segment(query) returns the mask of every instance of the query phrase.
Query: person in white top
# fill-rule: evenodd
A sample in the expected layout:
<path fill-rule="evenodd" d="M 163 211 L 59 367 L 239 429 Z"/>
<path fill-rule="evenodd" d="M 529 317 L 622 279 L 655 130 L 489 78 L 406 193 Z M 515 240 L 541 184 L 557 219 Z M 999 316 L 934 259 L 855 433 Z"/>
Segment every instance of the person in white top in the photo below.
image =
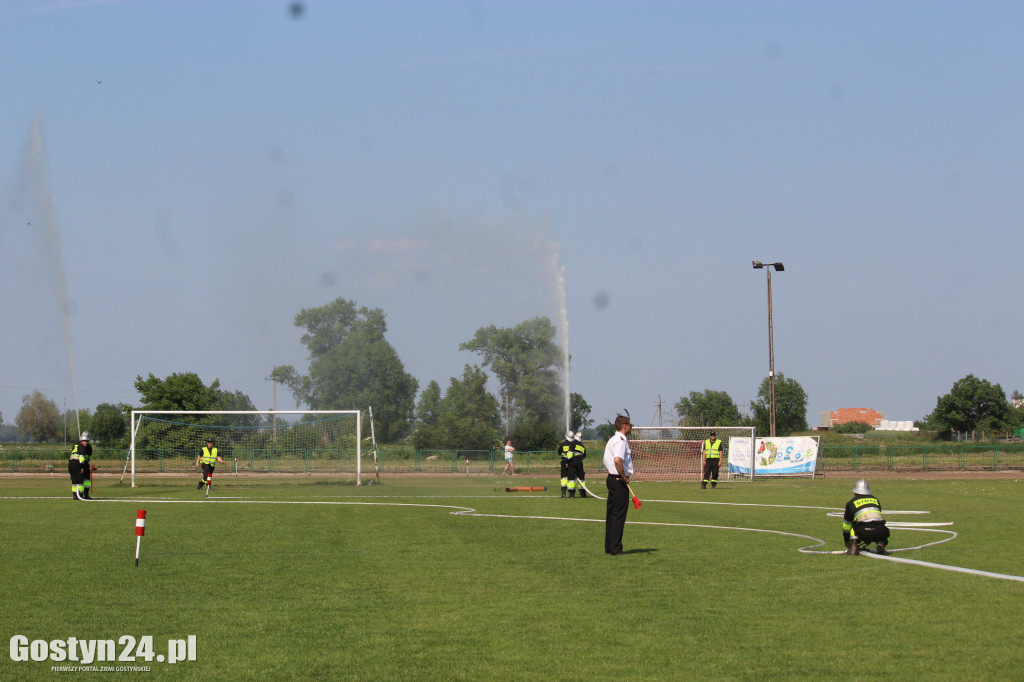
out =
<path fill-rule="evenodd" d="M 511 475 L 516 477 L 513 461 L 513 454 L 515 450 L 509 438 L 504 448 L 505 454 L 504 454 L 506 465 L 502 475 L 508 474 L 511 468 Z"/>
<path fill-rule="evenodd" d="M 631 431 L 632 426 L 629 417 L 618 415 L 615 421 L 616 432 L 607 442 L 604 453 L 603 462 L 607 472 L 606 484 L 608 488 L 605 542 L 605 553 L 611 555 L 620 555 L 624 553 L 622 545 L 622 536 L 628 510 L 629 496 L 628 484 L 633 472 L 633 462 L 627 436 Z"/>

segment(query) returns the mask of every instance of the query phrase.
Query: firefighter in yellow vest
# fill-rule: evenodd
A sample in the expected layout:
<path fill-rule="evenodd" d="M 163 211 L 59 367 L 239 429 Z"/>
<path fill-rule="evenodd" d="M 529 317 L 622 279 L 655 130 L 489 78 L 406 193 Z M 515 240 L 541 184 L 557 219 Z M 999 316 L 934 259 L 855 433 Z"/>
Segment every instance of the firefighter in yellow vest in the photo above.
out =
<path fill-rule="evenodd" d="M 581 498 L 587 498 L 586 488 L 584 487 L 585 475 L 583 463 L 587 451 L 582 439 L 582 431 L 575 432 L 574 441 L 574 455 L 571 461 L 571 467 L 570 474 L 579 492 Z"/>
<path fill-rule="evenodd" d="M 212 438 L 209 438 L 197 458 L 195 466 L 198 468 L 201 466 L 203 477 L 197 485 L 197 489 L 201 489 L 204 484 L 208 486 L 212 485 L 212 477 L 216 463 L 224 463 L 224 461 L 219 455 Z"/>
<path fill-rule="evenodd" d="M 575 480 L 570 480 L 570 474 L 572 470 L 572 459 L 575 453 L 575 448 L 574 433 L 567 430 L 565 439 L 558 445 L 558 452 L 560 456 L 560 478 L 561 498 L 565 498 L 568 490 L 570 497 L 575 497 Z"/>
<path fill-rule="evenodd" d="M 862 549 L 866 549 L 871 542 L 876 542 L 876 554 L 887 554 L 886 547 L 890 537 L 890 532 L 883 517 L 881 504 L 873 494 L 866 479 L 859 479 L 852 490 L 854 497 L 845 505 L 842 531 L 848 554 L 857 555 Z"/>
<path fill-rule="evenodd" d="M 722 456 L 722 441 L 717 438 L 715 431 L 711 431 L 708 438 L 704 441 L 703 450 L 704 457 L 703 474 L 701 485 L 701 489 L 705 489 L 710 481 L 712 489 L 716 488 Z"/>
<path fill-rule="evenodd" d="M 69 456 L 68 467 L 72 482 L 73 499 L 80 500 L 90 499 L 91 475 L 92 468 L 91 463 L 92 447 L 89 441 L 89 436 L 88 432 L 81 432 L 79 443 L 74 446 Z"/>

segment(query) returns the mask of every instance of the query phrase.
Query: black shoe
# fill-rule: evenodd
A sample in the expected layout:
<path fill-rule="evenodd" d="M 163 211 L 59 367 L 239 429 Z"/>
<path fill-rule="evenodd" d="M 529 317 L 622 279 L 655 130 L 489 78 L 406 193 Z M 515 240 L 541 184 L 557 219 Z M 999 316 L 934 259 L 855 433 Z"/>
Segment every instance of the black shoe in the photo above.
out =
<path fill-rule="evenodd" d="M 711 489 L 716 489 L 717 485 L 717 483 L 712 483 L 711 487 L 713 488 Z"/>
<path fill-rule="evenodd" d="M 700 487 L 702 488 L 700 489 L 706 489 L 706 484 L 702 483 Z"/>
<path fill-rule="evenodd" d="M 880 555 L 886 555 L 887 553 L 885 548 L 887 543 L 885 542 L 877 542 L 876 545 L 876 553 Z"/>
<path fill-rule="evenodd" d="M 580 497 L 582 498 L 586 498 L 587 496 L 586 492 L 585 491 L 581 491 L 580 493 Z"/>
<path fill-rule="evenodd" d="M 203 485 L 204 485 L 204 481 L 200 481 L 197 485 L 197 490 L 202 489 Z"/>
<path fill-rule="evenodd" d="M 86 492 L 82 493 L 82 498 L 86 500 L 90 500 L 92 498 L 87 490 Z"/>
<path fill-rule="evenodd" d="M 77 501 L 80 499 L 77 493 L 75 492 L 73 492 L 72 497 L 73 500 Z"/>
<path fill-rule="evenodd" d="M 562 498 L 566 498 L 566 493 L 563 491 L 560 496 Z"/>

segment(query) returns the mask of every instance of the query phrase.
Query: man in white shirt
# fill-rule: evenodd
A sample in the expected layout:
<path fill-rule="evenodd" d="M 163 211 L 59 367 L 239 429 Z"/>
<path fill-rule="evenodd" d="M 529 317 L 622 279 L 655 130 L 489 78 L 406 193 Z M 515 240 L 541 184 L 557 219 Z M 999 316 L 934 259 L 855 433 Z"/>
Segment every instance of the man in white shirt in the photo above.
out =
<path fill-rule="evenodd" d="M 627 437 L 632 427 L 629 417 L 618 415 L 615 421 L 616 432 L 607 442 L 604 453 L 603 462 L 607 472 L 606 484 L 608 489 L 606 523 L 605 550 L 606 554 L 615 555 L 623 555 L 622 538 L 629 502 L 629 493 L 628 484 L 633 472 L 633 462 Z"/>

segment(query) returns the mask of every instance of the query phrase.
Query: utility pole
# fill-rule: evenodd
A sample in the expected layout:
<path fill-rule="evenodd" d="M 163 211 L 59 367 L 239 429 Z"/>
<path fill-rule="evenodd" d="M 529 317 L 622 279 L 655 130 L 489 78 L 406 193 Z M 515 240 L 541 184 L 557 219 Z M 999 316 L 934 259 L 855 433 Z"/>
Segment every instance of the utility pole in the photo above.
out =
<path fill-rule="evenodd" d="M 759 261 L 753 261 L 753 269 L 766 269 L 767 277 L 768 316 L 769 360 L 769 392 L 770 414 L 770 436 L 775 438 L 776 432 L 775 389 L 774 354 L 772 307 L 772 279 L 771 275 L 773 267 L 778 273 L 785 270 L 783 263 L 779 262 L 773 263 L 763 263 Z"/>

